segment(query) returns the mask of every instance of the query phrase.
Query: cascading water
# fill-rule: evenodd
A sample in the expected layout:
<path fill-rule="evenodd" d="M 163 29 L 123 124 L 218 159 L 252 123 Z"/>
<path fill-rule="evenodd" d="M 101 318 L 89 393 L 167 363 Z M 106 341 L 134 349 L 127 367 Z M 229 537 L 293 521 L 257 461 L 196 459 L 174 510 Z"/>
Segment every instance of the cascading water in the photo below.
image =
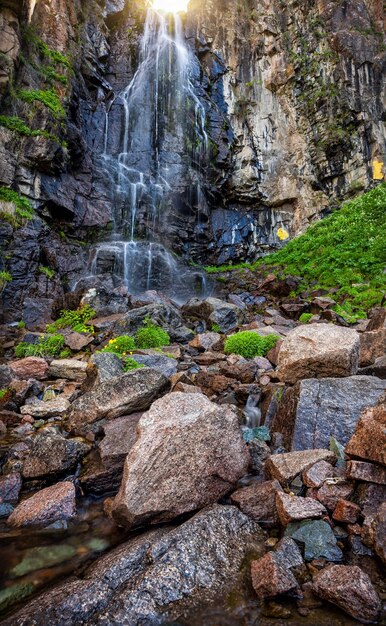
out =
<path fill-rule="evenodd" d="M 182 301 L 193 294 L 202 295 L 206 289 L 205 280 L 202 273 L 181 265 L 173 254 L 165 247 L 168 237 L 168 219 L 179 196 L 187 184 L 195 188 L 196 197 L 200 195 L 199 174 L 207 153 L 208 137 L 205 128 L 205 110 L 193 89 L 190 77 L 195 60 L 184 40 L 181 18 L 177 13 L 166 15 L 149 8 L 143 34 L 138 68 L 131 82 L 113 101 L 106 113 L 103 153 L 101 157 L 114 207 L 112 239 L 95 247 L 91 273 L 98 276 L 107 272 L 121 278 L 130 293 L 137 293 L 149 289 L 158 289 Z M 117 108 L 122 130 L 118 138 L 111 128 L 117 119 Z"/>

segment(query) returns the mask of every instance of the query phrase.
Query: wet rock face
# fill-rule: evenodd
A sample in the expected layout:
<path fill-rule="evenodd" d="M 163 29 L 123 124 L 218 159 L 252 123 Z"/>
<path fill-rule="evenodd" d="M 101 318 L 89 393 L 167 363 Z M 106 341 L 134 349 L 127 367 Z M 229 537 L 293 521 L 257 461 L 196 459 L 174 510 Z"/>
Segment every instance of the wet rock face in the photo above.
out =
<path fill-rule="evenodd" d="M 284 226 L 291 235 L 323 212 L 332 196 L 343 196 L 368 186 L 372 160 L 382 156 L 384 135 L 381 103 L 383 50 L 381 37 L 382 3 L 350 0 L 346 11 L 329 1 L 303 6 L 292 0 L 284 6 L 276 2 L 237 4 L 229 2 L 193 0 L 183 26 L 194 60 L 191 82 L 205 112 L 210 146 L 200 162 L 186 167 L 186 154 L 194 148 L 194 119 L 185 152 L 181 153 L 181 138 L 165 130 L 164 156 L 179 182 L 168 208 L 168 219 L 159 225 L 156 239 L 167 243 L 178 255 L 198 261 L 221 262 L 254 257 L 280 245 L 278 230 Z M 105 237 L 111 227 L 114 205 L 109 178 L 102 166 L 106 106 L 111 109 L 110 143 L 118 147 L 123 115 L 121 102 L 112 100 L 127 86 L 137 68 L 139 47 L 145 19 L 145 2 L 113 1 L 88 11 L 68 0 L 53 0 L 49 4 L 8 2 L 0 9 L 0 92 L 2 113 L 25 119 L 28 112 L 32 130 L 43 130 L 58 136 L 58 142 L 42 137 L 26 137 L 0 126 L 0 185 L 11 186 L 29 197 L 37 210 L 35 219 L 16 231 L 10 224 L 1 225 L 0 238 L 10 258 L 6 267 L 16 279 L 4 290 L 5 318 L 14 321 L 23 317 L 30 327 L 38 328 L 48 322 L 53 308 L 90 268 L 89 246 L 79 245 L 79 240 L 90 243 Z M 46 90 L 51 87 L 39 70 L 44 60 L 23 32 L 28 22 L 33 33 L 54 49 L 69 57 L 74 70 L 68 81 L 55 84 L 67 111 L 62 128 L 44 106 L 29 107 L 13 97 L 8 88 L 11 76 L 16 87 Z M 113 285 L 98 297 L 101 312 L 125 311 L 127 297 L 113 292 L 118 285 Z M 148 217 L 148 198 L 144 198 L 139 218 L 142 229 Z M 38 270 L 43 264 L 56 272 L 50 279 Z M 101 258 L 103 273 L 111 271 L 111 258 Z M 22 62 L 19 52 L 33 64 Z"/>
<path fill-rule="evenodd" d="M 112 515 L 120 525 L 131 526 L 171 520 L 184 513 L 198 509 L 216 501 L 230 490 L 247 471 L 250 458 L 239 427 L 237 415 L 233 408 L 225 406 L 219 407 L 200 394 L 173 392 L 154 403 L 148 412 L 143 415 L 138 424 L 138 439 L 126 458 L 121 488 L 112 505 Z"/>
<path fill-rule="evenodd" d="M 39 626 L 49 623 L 53 625 L 70 624 L 80 620 L 85 622 L 131 624 L 143 623 L 162 624 L 166 619 L 177 620 L 183 614 L 189 616 L 190 612 L 207 605 L 220 593 L 228 593 L 241 577 L 241 564 L 251 549 L 257 555 L 262 554 L 264 536 L 258 525 L 240 512 L 236 507 L 215 505 L 202 511 L 176 529 L 165 528 L 146 533 L 114 550 L 87 570 L 83 579 L 75 579 L 64 583 L 30 603 L 9 620 L 9 624 L 16 623 L 20 626 L 30 624 L 31 620 Z"/>

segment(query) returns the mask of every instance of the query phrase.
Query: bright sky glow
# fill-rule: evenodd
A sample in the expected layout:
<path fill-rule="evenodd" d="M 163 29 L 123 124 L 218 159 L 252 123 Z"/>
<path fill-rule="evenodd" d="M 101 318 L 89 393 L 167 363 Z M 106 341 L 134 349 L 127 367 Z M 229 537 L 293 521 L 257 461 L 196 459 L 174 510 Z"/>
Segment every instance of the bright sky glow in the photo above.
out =
<path fill-rule="evenodd" d="M 167 13 L 172 13 L 185 12 L 187 11 L 187 7 L 189 0 L 152 0 L 152 5 L 155 10 L 160 11 Z"/>

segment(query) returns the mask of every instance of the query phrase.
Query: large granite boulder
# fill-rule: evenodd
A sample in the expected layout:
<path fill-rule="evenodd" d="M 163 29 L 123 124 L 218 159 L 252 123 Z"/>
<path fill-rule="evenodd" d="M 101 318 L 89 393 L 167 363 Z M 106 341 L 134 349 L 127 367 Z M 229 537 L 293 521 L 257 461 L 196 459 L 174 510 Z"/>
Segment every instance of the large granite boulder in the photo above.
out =
<path fill-rule="evenodd" d="M 302 380 L 284 393 L 283 398 L 271 425 L 271 430 L 283 433 L 285 447 L 290 450 L 301 450 L 317 448 L 328 448 L 331 436 L 335 437 L 342 445 L 346 445 L 353 433 L 360 415 L 367 408 L 375 405 L 386 389 L 386 381 L 370 376 L 354 376 L 345 378 L 334 378 Z"/>
<path fill-rule="evenodd" d="M 167 378 L 155 370 L 148 368 L 140 368 L 101 383 L 75 401 L 71 406 L 68 412 L 68 420 L 70 428 L 80 432 L 86 426 L 104 418 L 112 419 L 127 414 L 147 409 L 156 398 L 169 389 L 170 384 Z"/>
<path fill-rule="evenodd" d="M 130 626 L 137 624 L 159 625 L 182 617 L 187 618 L 209 605 L 220 595 L 228 594 L 239 585 L 245 571 L 241 566 L 248 554 L 252 552 L 257 557 L 264 552 L 264 535 L 257 524 L 248 518 L 235 507 L 215 505 L 202 511 L 176 529 L 165 528 L 154 530 L 129 541 L 100 559 L 87 570 L 81 578 L 71 578 L 33 600 L 4 622 L 4 626 L 29 626 L 32 622 L 36 626 L 69 626 L 76 623 L 115 624 Z"/>
<path fill-rule="evenodd" d="M 171 520 L 184 513 L 201 508 L 216 501 L 230 490 L 237 480 L 247 472 L 250 457 L 239 426 L 237 413 L 232 407 L 224 405 L 220 407 L 211 402 L 203 394 L 174 392 L 156 401 L 138 423 L 138 438 L 126 459 L 121 488 L 112 505 L 112 516 L 120 524 L 128 527 Z"/>
<path fill-rule="evenodd" d="M 355 374 L 358 368 L 359 348 L 359 335 L 355 330 L 328 324 L 311 324 L 297 327 L 286 336 L 280 347 L 278 358 L 279 375 L 284 382 L 293 383 L 299 380 L 307 378 L 341 377 Z"/>

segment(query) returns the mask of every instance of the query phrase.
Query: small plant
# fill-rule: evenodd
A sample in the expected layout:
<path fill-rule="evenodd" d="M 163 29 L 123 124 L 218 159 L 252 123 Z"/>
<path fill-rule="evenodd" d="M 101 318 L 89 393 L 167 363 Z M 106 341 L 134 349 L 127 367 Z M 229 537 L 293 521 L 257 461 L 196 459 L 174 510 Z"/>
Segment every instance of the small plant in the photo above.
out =
<path fill-rule="evenodd" d="M 300 317 L 299 316 L 299 321 L 304 324 L 306 324 L 312 319 L 313 315 L 312 313 L 302 313 Z"/>
<path fill-rule="evenodd" d="M 63 335 L 55 334 L 48 337 L 41 337 L 38 343 L 32 344 L 26 342 L 22 342 L 15 347 L 15 354 L 17 358 L 23 358 L 31 356 L 43 357 L 54 357 L 59 355 L 63 348 L 65 341 Z"/>
<path fill-rule="evenodd" d="M 40 129 L 34 130 L 29 127 L 23 120 L 17 117 L 13 116 L 6 116 L 0 115 L 0 125 L 6 128 L 23 136 L 36 137 L 43 137 L 50 140 L 54 141 L 57 143 L 61 143 L 59 139 L 56 135 L 52 134 L 45 130 Z"/>
<path fill-rule="evenodd" d="M 135 341 L 131 336 L 123 335 L 110 340 L 108 344 L 100 352 L 108 352 L 116 354 L 119 356 L 124 356 L 128 353 L 132 352 L 135 348 Z"/>
<path fill-rule="evenodd" d="M 134 358 L 128 357 L 125 359 L 124 370 L 126 372 L 145 367 L 143 366 L 145 365 L 137 363 Z"/>
<path fill-rule="evenodd" d="M 11 391 L 7 388 L 5 389 L 0 389 L 0 401 L 4 399 L 10 392 Z"/>
<path fill-rule="evenodd" d="M 93 333 L 94 329 L 91 325 L 87 325 L 88 321 L 95 317 L 96 313 L 89 305 L 85 305 L 75 310 L 62 310 L 59 319 L 52 324 L 47 325 L 46 329 L 48 333 L 53 333 L 64 328 L 70 328 L 76 332 L 88 332 Z"/>
<path fill-rule="evenodd" d="M 55 276 L 55 270 L 51 268 L 44 266 L 40 266 L 39 268 L 39 272 L 43 274 L 49 279 L 53 279 Z"/>
<path fill-rule="evenodd" d="M 144 349 L 157 348 L 165 346 L 170 345 L 170 337 L 168 333 L 163 329 L 155 324 L 149 319 L 145 319 L 143 327 L 138 330 L 135 336 L 135 341 L 137 348 Z"/>
<path fill-rule="evenodd" d="M 226 340 L 224 348 L 224 352 L 227 354 L 238 354 L 246 358 L 253 358 L 257 356 L 264 356 L 268 353 L 270 349 L 274 347 L 279 339 L 279 337 L 275 335 L 260 336 L 259 334 L 253 331 L 243 331 L 237 333 Z"/>
<path fill-rule="evenodd" d="M 22 329 L 24 329 L 26 325 L 24 321 L 22 320 L 20 320 L 17 325 L 17 328 Z"/>
<path fill-rule="evenodd" d="M 15 191 L 9 188 L 5 187 L 0 187 L 0 202 L 8 203 L 12 203 L 15 207 L 15 212 L 17 216 L 23 219 L 32 219 L 33 215 L 33 208 L 28 199 L 22 196 Z"/>
<path fill-rule="evenodd" d="M 212 332 L 221 333 L 221 329 L 219 325 L 217 324 L 212 324 L 211 329 Z"/>
<path fill-rule="evenodd" d="M 7 283 L 12 281 L 12 275 L 7 271 L 4 270 L 0 271 L 0 289 L 4 288 Z"/>
<path fill-rule="evenodd" d="M 52 114 L 55 119 L 63 119 L 65 116 L 65 112 L 62 104 L 58 95 L 54 89 L 50 89 L 48 90 L 22 90 L 18 92 L 18 95 L 21 100 L 28 103 L 39 102 L 45 106 L 50 110 Z"/>
<path fill-rule="evenodd" d="M 72 353 L 71 350 L 72 349 L 66 348 L 59 353 L 59 358 L 61 359 L 65 359 L 71 356 Z"/>

